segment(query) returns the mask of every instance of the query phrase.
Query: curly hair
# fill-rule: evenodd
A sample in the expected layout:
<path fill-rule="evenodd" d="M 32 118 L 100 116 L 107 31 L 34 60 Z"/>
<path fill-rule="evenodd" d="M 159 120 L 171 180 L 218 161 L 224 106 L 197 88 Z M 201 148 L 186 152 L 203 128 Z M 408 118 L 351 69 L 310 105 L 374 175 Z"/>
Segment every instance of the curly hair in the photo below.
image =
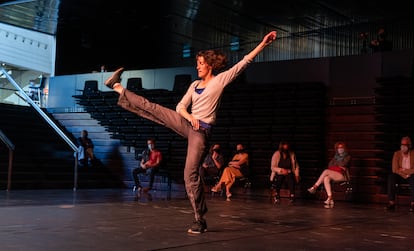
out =
<path fill-rule="evenodd" d="M 202 51 L 199 51 L 196 56 L 196 59 L 200 58 L 198 57 L 203 57 L 206 63 L 212 67 L 213 71 L 220 71 L 224 69 L 226 67 L 227 63 L 227 59 L 226 55 L 221 52 L 217 50 L 206 50 Z"/>
<path fill-rule="evenodd" d="M 341 141 L 339 141 L 334 144 L 334 149 L 337 150 L 340 144 L 341 145 L 342 145 L 345 150 L 347 150 L 347 148 L 345 142 Z"/>

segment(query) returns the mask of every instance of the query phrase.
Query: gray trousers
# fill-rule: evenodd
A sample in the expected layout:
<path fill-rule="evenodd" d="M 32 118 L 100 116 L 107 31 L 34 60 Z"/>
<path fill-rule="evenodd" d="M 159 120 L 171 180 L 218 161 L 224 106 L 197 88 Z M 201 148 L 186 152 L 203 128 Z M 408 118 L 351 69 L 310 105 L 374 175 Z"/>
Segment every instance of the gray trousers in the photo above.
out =
<path fill-rule="evenodd" d="M 204 214 L 208 211 L 205 199 L 203 185 L 199 173 L 199 166 L 206 152 L 206 144 L 211 131 L 205 129 L 195 130 L 187 120 L 174 110 L 167 108 L 155 103 L 151 102 L 147 99 L 132 92 L 126 89 L 119 96 L 118 104 L 119 106 L 140 116 L 162 125 L 171 129 L 183 137 L 187 139 L 188 143 L 184 171 L 184 179 L 186 191 L 195 215 L 195 220 L 203 219 Z"/>

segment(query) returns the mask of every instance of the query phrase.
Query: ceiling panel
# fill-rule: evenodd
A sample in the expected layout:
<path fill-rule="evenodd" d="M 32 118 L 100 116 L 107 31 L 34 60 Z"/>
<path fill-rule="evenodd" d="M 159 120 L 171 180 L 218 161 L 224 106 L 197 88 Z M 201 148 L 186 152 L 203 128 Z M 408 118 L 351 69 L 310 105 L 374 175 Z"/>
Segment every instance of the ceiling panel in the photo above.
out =
<path fill-rule="evenodd" d="M 370 24 L 375 25 L 382 25 L 406 18 L 412 22 L 410 9 L 404 1 L 389 1 L 385 2 L 371 1 L 296 0 L 284 1 L 254 0 L 158 0 L 147 1 L 125 0 L 111 1 L 97 0 L 22 0 L 18 1 L 0 1 L 0 22 L 6 23 L 49 34 L 57 35 L 59 59 L 68 61 L 61 66 L 69 70 L 81 55 L 101 62 L 110 57 L 112 61 L 125 59 L 117 55 L 122 54 L 121 49 L 132 48 L 137 52 L 130 57 L 140 58 L 143 62 L 138 67 L 149 67 L 160 65 L 164 57 L 179 52 L 185 43 L 189 43 L 194 49 L 209 48 L 222 48 L 228 46 L 233 37 L 238 37 L 241 45 L 251 45 L 257 43 L 264 33 L 274 29 L 278 31 L 278 37 L 282 38 L 334 36 L 339 32 L 342 38 L 347 35 L 354 37 L 356 32 Z M 145 52 L 154 52 L 150 57 L 144 57 Z M 85 62 L 85 68 L 96 67 Z M 104 56 L 103 51 L 108 52 Z"/>

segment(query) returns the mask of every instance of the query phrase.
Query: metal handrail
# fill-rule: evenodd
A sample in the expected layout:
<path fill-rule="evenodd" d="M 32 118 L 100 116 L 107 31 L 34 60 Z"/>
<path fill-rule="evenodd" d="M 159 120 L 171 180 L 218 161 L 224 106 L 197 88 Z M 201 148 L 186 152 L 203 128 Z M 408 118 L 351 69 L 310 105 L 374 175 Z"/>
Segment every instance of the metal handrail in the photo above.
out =
<path fill-rule="evenodd" d="M 78 167 L 77 169 L 78 163 L 78 148 L 67 136 L 45 113 L 26 93 L 14 80 L 7 72 L 4 68 L 0 66 L 0 71 L 18 91 L 20 95 L 24 98 L 26 102 L 30 104 L 43 118 L 58 134 L 67 144 L 71 147 L 75 154 L 74 176 L 74 185 L 73 189 L 76 190 L 77 186 L 77 173 Z"/>
<path fill-rule="evenodd" d="M 7 187 L 7 191 L 10 191 L 11 187 L 11 180 L 12 168 L 13 158 L 13 154 L 15 147 L 15 146 L 8 137 L 4 134 L 2 130 L 0 128 L 0 138 L 5 145 L 6 145 L 9 150 L 9 155 L 8 174 L 8 178 Z"/>

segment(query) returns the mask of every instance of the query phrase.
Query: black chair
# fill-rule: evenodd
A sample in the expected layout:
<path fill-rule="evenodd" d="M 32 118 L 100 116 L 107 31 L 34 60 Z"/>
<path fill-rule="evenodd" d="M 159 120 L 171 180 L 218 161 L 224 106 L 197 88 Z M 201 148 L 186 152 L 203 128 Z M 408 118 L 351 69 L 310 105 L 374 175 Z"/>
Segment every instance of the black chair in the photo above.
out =
<path fill-rule="evenodd" d="M 84 96 L 92 96 L 97 94 L 98 92 L 99 94 L 98 85 L 98 81 L 96 80 L 86 80 L 84 86 L 84 88 L 82 94 Z"/>
<path fill-rule="evenodd" d="M 94 95 L 98 93 L 99 93 L 98 86 L 98 81 L 96 80 L 86 80 L 84 84 L 84 88 L 82 89 L 76 89 L 76 91 L 81 92 L 81 95 L 73 95 L 73 97 L 78 97 L 78 98 L 90 96 Z"/>
<path fill-rule="evenodd" d="M 178 74 L 177 76 L 176 74 L 174 81 L 173 92 L 179 94 L 183 94 L 186 92 L 190 85 L 192 81 L 192 78 L 190 74 Z"/>
<path fill-rule="evenodd" d="M 331 181 L 331 185 L 332 193 L 343 193 L 344 195 L 344 200 L 347 201 L 353 201 L 353 189 L 350 178 L 349 171 L 346 171 L 349 173 L 345 176 L 346 178 L 346 180 L 340 181 L 339 182 Z M 325 193 L 325 188 L 323 184 L 322 184 L 320 189 L 321 193 L 319 195 L 319 200 L 324 200 Z"/>
<path fill-rule="evenodd" d="M 142 84 L 142 78 L 138 77 L 134 77 L 132 78 L 128 78 L 126 88 L 131 91 L 134 92 L 139 91 L 143 89 Z"/>
<path fill-rule="evenodd" d="M 249 164 L 246 168 L 242 177 L 238 178 L 236 178 L 236 182 L 243 188 L 243 192 L 246 193 L 251 187 L 251 175 L 252 177 L 251 165 Z"/>
<path fill-rule="evenodd" d="M 396 190 L 395 195 L 395 204 L 398 205 L 399 196 L 404 194 L 404 191 L 407 194 L 409 194 L 411 187 L 409 183 L 404 183 L 406 182 L 398 183 L 398 181 L 395 185 Z"/>
<path fill-rule="evenodd" d="M 252 175 L 251 169 L 251 165 L 247 166 L 245 171 L 242 177 L 237 177 L 233 186 L 234 187 L 238 186 L 242 188 L 243 193 L 245 193 L 250 189 L 252 184 L 251 181 L 251 173 Z M 224 168 L 222 168 L 219 175 L 216 177 L 215 178 L 215 182 L 214 186 L 218 184 L 219 181 Z M 221 189 L 219 193 L 221 197 L 225 195 L 225 190 L 223 189 Z M 211 192 L 211 195 L 214 196 L 215 192 Z"/>
<path fill-rule="evenodd" d="M 82 94 L 78 95 L 72 95 L 72 97 L 79 99 L 88 101 L 90 97 L 95 97 L 100 96 L 100 92 L 98 89 L 98 81 L 96 80 L 86 80 L 84 86 L 83 90 L 77 89 L 76 91 L 82 92 Z"/>
<path fill-rule="evenodd" d="M 170 192 L 171 192 L 172 188 L 172 179 L 170 171 L 169 171 L 167 166 L 164 162 L 159 168 L 158 167 L 155 173 L 155 177 L 157 177 L 157 176 L 161 178 L 161 183 L 167 183 L 167 191 Z M 153 190 L 157 190 L 157 188 L 156 188 Z M 159 188 L 158 190 L 160 190 Z"/>

